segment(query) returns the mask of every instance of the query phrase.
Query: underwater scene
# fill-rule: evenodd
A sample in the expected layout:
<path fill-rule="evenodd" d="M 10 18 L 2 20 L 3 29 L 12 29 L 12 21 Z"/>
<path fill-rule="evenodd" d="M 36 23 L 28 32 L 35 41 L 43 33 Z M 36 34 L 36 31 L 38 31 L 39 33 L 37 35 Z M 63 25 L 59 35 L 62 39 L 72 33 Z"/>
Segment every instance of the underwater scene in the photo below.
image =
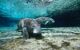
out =
<path fill-rule="evenodd" d="M 80 50 L 80 0 L 0 0 L 0 50 Z"/>

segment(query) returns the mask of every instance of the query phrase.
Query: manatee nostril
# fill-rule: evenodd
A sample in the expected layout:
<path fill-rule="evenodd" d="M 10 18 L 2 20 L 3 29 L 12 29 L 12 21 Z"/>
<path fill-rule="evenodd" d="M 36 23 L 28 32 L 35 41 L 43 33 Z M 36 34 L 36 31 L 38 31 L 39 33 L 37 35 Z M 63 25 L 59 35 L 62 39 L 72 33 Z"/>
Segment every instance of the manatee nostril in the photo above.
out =
<path fill-rule="evenodd" d="M 33 28 L 33 33 L 37 34 L 38 33 L 41 31 L 40 26 L 37 26 Z"/>
<path fill-rule="evenodd" d="M 36 29 L 38 28 L 34 29 L 33 28 L 33 33 L 36 34 L 40 32 L 40 29 Z"/>
<path fill-rule="evenodd" d="M 38 33 L 37 29 L 35 29 L 34 28 L 33 33 Z"/>

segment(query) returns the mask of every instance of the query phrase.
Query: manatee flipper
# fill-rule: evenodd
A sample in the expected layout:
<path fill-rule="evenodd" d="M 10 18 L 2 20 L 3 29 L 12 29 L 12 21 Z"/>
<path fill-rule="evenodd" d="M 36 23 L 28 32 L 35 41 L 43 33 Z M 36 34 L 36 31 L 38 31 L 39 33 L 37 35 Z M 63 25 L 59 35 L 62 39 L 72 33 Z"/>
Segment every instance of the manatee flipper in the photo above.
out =
<path fill-rule="evenodd" d="M 26 27 L 24 27 L 23 29 L 22 27 L 22 32 L 23 38 L 29 39 L 27 38 L 29 38 L 29 34 Z"/>

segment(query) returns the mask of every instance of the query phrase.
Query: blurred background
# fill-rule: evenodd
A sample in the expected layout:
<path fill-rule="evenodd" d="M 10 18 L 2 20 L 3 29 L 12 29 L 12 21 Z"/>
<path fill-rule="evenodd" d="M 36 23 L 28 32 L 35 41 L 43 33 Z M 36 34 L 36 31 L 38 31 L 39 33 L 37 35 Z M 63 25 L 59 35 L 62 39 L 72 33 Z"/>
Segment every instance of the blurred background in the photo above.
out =
<path fill-rule="evenodd" d="M 47 25 L 47 27 L 69 27 L 76 26 L 80 26 L 80 0 L 0 0 L 0 28 L 5 27 L 15 27 L 15 26 L 20 19 L 25 18 L 35 18 L 44 16 L 53 18 L 55 21 L 55 23 L 53 24 Z"/>

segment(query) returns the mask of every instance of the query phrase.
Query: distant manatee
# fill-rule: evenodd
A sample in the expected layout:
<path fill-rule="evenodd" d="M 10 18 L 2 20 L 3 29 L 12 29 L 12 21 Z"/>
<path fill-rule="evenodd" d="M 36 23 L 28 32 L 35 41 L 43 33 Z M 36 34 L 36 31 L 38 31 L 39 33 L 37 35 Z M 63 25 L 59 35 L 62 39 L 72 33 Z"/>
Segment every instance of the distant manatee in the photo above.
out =
<path fill-rule="evenodd" d="M 38 17 L 40 18 L 36 18 L 36 21 L 44 25 L 47 25 L 49 23 L 54 23 L 55 21 L 55 20 L 49 17 Z"/>

